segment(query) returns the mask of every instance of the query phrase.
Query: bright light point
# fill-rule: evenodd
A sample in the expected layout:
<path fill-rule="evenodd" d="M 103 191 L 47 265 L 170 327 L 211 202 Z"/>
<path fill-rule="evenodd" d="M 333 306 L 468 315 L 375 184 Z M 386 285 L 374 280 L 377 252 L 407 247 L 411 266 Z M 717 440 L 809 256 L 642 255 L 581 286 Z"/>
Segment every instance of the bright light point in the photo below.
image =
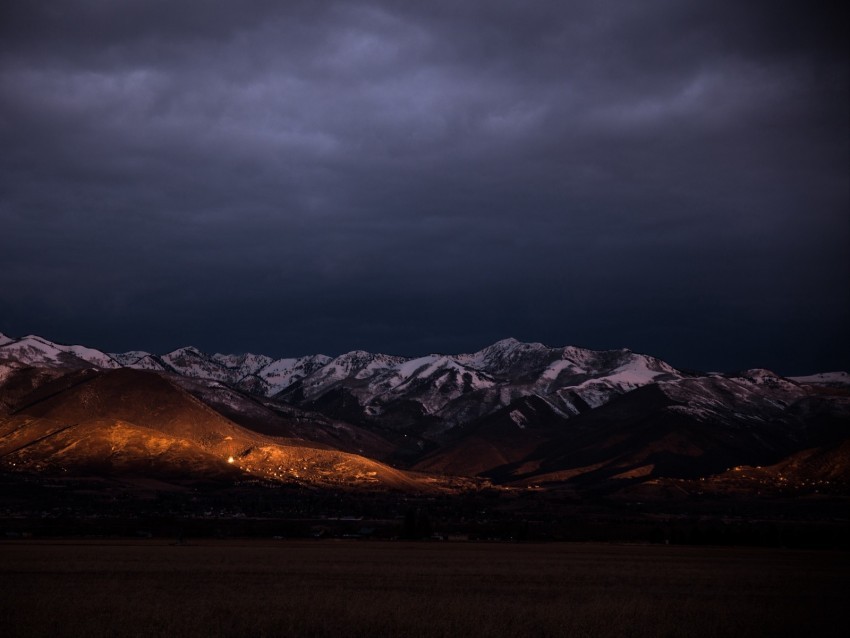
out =
<path fill-rule="evenodd" d="M 227 461 L 229 464 L 233 464 L 235 461 L 233 456 L 229 456 L 231 457 L 228 457 Z"/>

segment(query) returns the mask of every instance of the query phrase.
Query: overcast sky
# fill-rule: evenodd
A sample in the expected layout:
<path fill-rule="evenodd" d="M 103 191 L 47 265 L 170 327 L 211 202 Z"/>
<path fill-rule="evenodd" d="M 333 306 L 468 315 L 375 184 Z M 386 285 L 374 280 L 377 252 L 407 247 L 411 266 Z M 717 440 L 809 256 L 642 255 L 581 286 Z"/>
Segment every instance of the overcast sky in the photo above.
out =
<path fill-rule="evenodd" d="M 286 356 L 365 349 L 406 355 L 476 350 L 502 337 L 597 348 L 629 347 L 685 367 L 728 370 L 760 366 L 788 374 L 850 367 L 850 105 L 845 21 L 816 3 L 776 1 L 434 1 L 424 2 L 3 0 L 0 23 L 0 331 L 17 337 L 28 333 L 109 350 L 144 349 L 162 353 L 187 344 L 222 353 L 251 351 Z"/>

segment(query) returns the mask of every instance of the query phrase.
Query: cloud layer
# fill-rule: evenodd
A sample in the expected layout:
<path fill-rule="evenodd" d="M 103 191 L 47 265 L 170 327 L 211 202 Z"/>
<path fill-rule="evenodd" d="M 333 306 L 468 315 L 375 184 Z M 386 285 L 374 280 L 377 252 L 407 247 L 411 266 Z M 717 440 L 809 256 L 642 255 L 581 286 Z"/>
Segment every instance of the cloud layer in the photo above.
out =
<path fill-rule="evenodd" d="M 693 367 L 771 366 L 790 373 L 850 365 L 850 177 L 846 35 L 837 16 L 790 2 L 429 2 L 418 8 L 395 2 L 111 2 L 107 1 L 4 2 L 0 23 L 0 308 L 4 333 L 34 332 L 112 349 L 145 348 L 161 351 L 191 342 L 203 348 L 287 355 L 366 348 L 404 354 L 475 349 L 503 336 L 593 347 L 633 347 Z"/>

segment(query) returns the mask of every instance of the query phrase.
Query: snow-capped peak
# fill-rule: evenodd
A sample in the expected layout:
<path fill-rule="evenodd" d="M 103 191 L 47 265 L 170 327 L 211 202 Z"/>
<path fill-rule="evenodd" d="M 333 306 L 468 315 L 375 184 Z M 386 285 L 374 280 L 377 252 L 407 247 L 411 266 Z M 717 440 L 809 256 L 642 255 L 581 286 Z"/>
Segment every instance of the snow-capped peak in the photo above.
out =
<path fill-rule="evenodd" d="M 496 342 L 485 348 L 485 350 L 493 351 L 500 350 L 508 350 L 522 345 L 524 343 L 513 337 L 507 337 Z"/>
<path fill-rule="evenodd" d="M 170 352 L 165 355 L 163 355 L 163 359 L 168 358 L 175 358 L 181 356 L 198 356 L 208 358 L 208 356 L 197 348 L 193 346 L 183 346 L 185 347 L 178 348 Z"/>
<path fill-rule="evenodd" d="M 2 333 L 0 333 L 0 346 L 1 346 L 12 342 L 16 340 Z"/>
<path fill-rule="evenodd" d="M 524 367 L 539 367 L 542 360 L 548 358 L 553 349 L 536 342 L 528 343 L 522 342 L 514 338 L 505 338 L 474 353 L 457 355 L 454 359 L 464 365 L 496 376 L 509 375 Z"/>
<path fill-rule="evenodd" d="M 475 354 L 481 354 L 487 357 L 503 356 L 518 352 L 538 352 L 542 350 L 550 350 L 544 344 L 536 342 L 523 342 L 511 337 L 496 342 Z"/>

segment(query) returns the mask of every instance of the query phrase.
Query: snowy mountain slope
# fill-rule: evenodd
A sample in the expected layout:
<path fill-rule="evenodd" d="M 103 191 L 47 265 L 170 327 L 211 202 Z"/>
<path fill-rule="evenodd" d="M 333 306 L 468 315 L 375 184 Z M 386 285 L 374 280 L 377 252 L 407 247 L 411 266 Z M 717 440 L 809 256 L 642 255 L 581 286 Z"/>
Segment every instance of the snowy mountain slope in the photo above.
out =
<path fill-rule="evenodd" d="M 550 348 L 539 343 L 524 343 L 512 338 L 507 338 L 499 341 L 477 352 L 469 354 L 462 354 L 455 357 L 457 361 L 469 367 L 484 371 L 493 376 L 505 378 L 517 378 L 558 358 L 559 352 L 557 348 Z"/>
<path fill-rule="evenodd" d="M 436 435 L 448 429 L 499 410 L 521 397 L 538 397 L 566 418 L 603 404 L 613 397 L 650 383 L 681 378 L 683 374 L 658 359 L 624 350 L 595 351 L 572 347 L 551 348 L 538 343 L 525 344 L 514 339 L 506 339 L 474 353 L 457 355 L 431 355 L 410 359 L 358 352 L 344 355 L 283 390 L 279 396 L 290 401 L 331 411 L 337 417 L 398 427 L 400 411 L 413 418 L 427 415 L 434 418 L 427 425 L 428 434 Z"/>
<path fill-rule="evenodd" d="M 612 384 L 626 385 L 630 383 L 637 387 L 662 375 L 680 376 L 679 372 L 664 362 L 653 357 L 633 353 L 627 349 L 598 351 L 570 346 L 555 348 L 538 343 L 524 343 L 511 338 L 500 341 L 473 354 L 458 355 L 455 359 L 465 365 L 485 372 L 493 377 L 531 383 L 544 387 L 546 383 L 562 386 L 568 383 L 573 385 L 589 377 L 610 376 Z"/>
<path fill-rule="evenodd" d="M 332 359 L 302 380 L 300 386 L 302 392 L 307 399 L 320 395 L 340 382 L 353 382 L 356 386 L 361 381 L 371 379 L 404 362 L 404 358 L 381 354 L 374 354 L 363 351 L 352 351 Z"/>
<path fill-rule="evenodd" d="M 14 339 L 5 335 L 6 334 L 0 333 L 0 346 L 2 346 L 8 343 L 10 343 L 15 340 Z"/>
<path fill-rule="evenodd" d="M 383 414 L 390 405 L 396 402 L 416 402 L 424 414 L 434 414 L 449 402 L 474 391 L 493 387 L 497 381 L 480 371 L 464 366 L 450 357 L 439 355 L 430 355 L 410 360 L 395 360 L 375 362 L 354 376 L 355 383 L 350 377 L 337 378 L 335 385 L 349 390 L 366 409 L 366 415 L 377 416 Z M 311 383 L 312 379 L 308 378 L 305 384 L 304 393 L 307 398 L 314 398 L 320 394 Z M 319 386 L 320 391 L 327 388 Z"/>
<path fill-rule="evenodd" d="M 135 351 L 110 355 L 125 366 L 133 368 L 174 372 L 192 378 L 213 380 L 237 386 L 247 391 L 264 396 L 272 396 L 330 362 L 331 358 L 324 355 L 314 355 L 298 358 L 274 359 L 268 356 L 249 353 L 239 355 L 223 354 L 207 354 L 194 347 L 189 346 L 177 349 L 160 357 L 143 351 Z"/>
<path fill-rule="evenodd" d="M 550 348 L 538 343 L 526 344 L 513 339 L 506 339 L 472 355 L 461 355 L 459 359 L 494 376 L 504 378 L 512 388 L 525 388 L 519 394 L 526 396 L 534 395 L 547 398 L 555 407 L 567 414 L 575 414 L 588 407 L 598 407 L 615 396 L 653 382 L 681 378 L 683 374 L 661 360 L 625 350 L 597 351 L 569 346 L 561 348 Z M 513 392 L 512 399 L 517 398 L 517 392 Z"/>
<path fill-rule="evenodd" d="M 311 355 L 298 358 L 285 358 L 273 360 L 252 374 L 262 382 L 264 391 L 261 393 L 266 396 L 272 396 L 279 393 L 291 385 L 318 370 L 330 362 L 332 358 L 325 355 Z"/>
<path fill-rule="evenodd" d="M 64 418 L 87 419 L 93 409 L 81 388 L 113 368 L 142 368 L 156 373 L 125 370 L 110 376 L 118 385 L 103 385 L 103 400 L 109 399 L 112 412 L 125 421 L 126 397 L 134 396 L 150 421 L 140 425 L 161 427 L 153 415 L 164 395 L 152 389 L 179 388 L 214 413 L 260 437 L 281 437 L 316 454 L 330 449 L 423 470 L 485 476 L 496 481 L 526 483 L 693 476 L 724 470 L 728 465 L 773 463 L 802 450 L 830 449 L 850 437 L 850 400 L 844 372 L 789 379 L 760 368 L 731 374 L 686 374 L 655 358 L 625 350 L 596 351 L 569 346 L 558 348 L 506 339 L 473 353 L 454 355 L 434 354 L 412 358 L 354 351 L 333 358 L 322 355 L 276 359 L 262 355 L 210 355 L 190 346 L 160 356 L 139 350 L 112 355 L 81 346 L 64 346 L 33 335 L 19 339 L 4 337 L 0 349 L 0 418 L 14 419 L 20 409 L 35 416 L 39 405 L 62 393 L 73 392 L 75 411 L 63 411 Z M 204 420 L 197 416 L 192 436 L 203 437 Z M 146 387 L 151 389 L 150 405 L 137 392 Z"/>
<path fill-rule="evenodd" d="M 122 367 L 176 373 L 189 378 L 217 381 L 254 395 L 280 398 L 308 408 L 329 410 L 329 416 L 399 430 L 416 422 L 433 437 L 451 428 L 497 411 L 523 397 L 537 397 L 565 419 L 598 406 L 623 393 L 656 381 L 679 378 L 683 375 L 661 360 L 624 350 L 596 351 L 574 347 L 552 348 L 539 343 L 525 343 L 507 338 L 474 353 L 454 355 L 433 354 L 421 357 L 408 358 L 356 350 L 333 358 L 322 355 L 278 359 L 256 354 L 207 354 L 190 345 L 160 356 L 143 351 L 108 354 L 80 346 L 60 346 L 34 335 L 0 345 L 0 356 L 36 365 L 93 365 L 105 368 Z"/>
<path fill-rule="evenodd" d="M 178 349 L 161 356 L 162 361 L 172 370 L 182 375 L 194 378 L 212 379 L 219 381 L 233 381 L 234 374 L 227 369 L 225 365 L 194 347 L 189 346 Z"/>
<path fill-rule="evenodd" d="M 652 382 L 680 378 L 681 374 L 663 361 L 626 350 L 596 351 L 574 347 L 553 348 L 537 343 L 523 343 L 513 339 L 505 339 L 474 353 L 454 355 L 433 354 L 414 359 L 355 350 L 333 358 L 322 355 L 275 359 L 261 355 L 208 355 L 192 347 L 181 348 L 158 358 L 143 352 L 131 352 L 113 356 L 124 365 L 141 368 L 170 370 L 189 377 L 215 380 L 236 386 L 245 391 L 269 397 L 276 396 L 298 403 L 315 403 L 328 393 L 347 393 L 360 406 L 363 418 L 380 418 L 382 414 L 395 412 L 397 403 L 414 403 L 424 414 L 435 415 L 450 425 L 464 419 L 478 417 L 501 408 L 521 396 L 540 396 L 566 416 L 603 404 L 612 397 Z"/>
<path fill-rule="evenodd" d="M 830 448 L 850 438 L 850 397 L 814 394 L 792 383 L 763 371 L 748 371 L 742 375 L 708 375 L 652 384 L 618 396 L 599 408 L 584 413 L 571 420 L 568 427 L 554 428 L 536 450 L 514 463 L 491 467 L 484 474 L 500 481 L 540 484 L 572 481 L 597 483 L 621 479 L 648 479 L 661 476 L 684 478 L 713 475 L 738 464 L 762 465 L 775 463 L 802 450 Z M 462 458 L 467 439 L 461 438 L 427 460 L 431 463 Z"/>
<path fill-rule="evenodd" d="M 716 375 L 657 384 L 660 391 L 675 403 L 670 409 L 682 414 L 686 414 L 700 422 L 710 422 L 717 425 L 746 421 L 758 424 L 779 422 L 787 412 L 788 407 L 807 396 L 805 389 L 766 370 L 759 370 L 731 375 Z"/>
<path fill-rule="evenodd" d="M 85 346 L 54 343 L 36 335 L 29 335 L 19 339 L 7 341 L 0 346 L 0 359 L 11 359 L 31 365 L 81 367 L 92 365 L 103 368 L 118 368 L 122 365 L 106 353 Z"/>

